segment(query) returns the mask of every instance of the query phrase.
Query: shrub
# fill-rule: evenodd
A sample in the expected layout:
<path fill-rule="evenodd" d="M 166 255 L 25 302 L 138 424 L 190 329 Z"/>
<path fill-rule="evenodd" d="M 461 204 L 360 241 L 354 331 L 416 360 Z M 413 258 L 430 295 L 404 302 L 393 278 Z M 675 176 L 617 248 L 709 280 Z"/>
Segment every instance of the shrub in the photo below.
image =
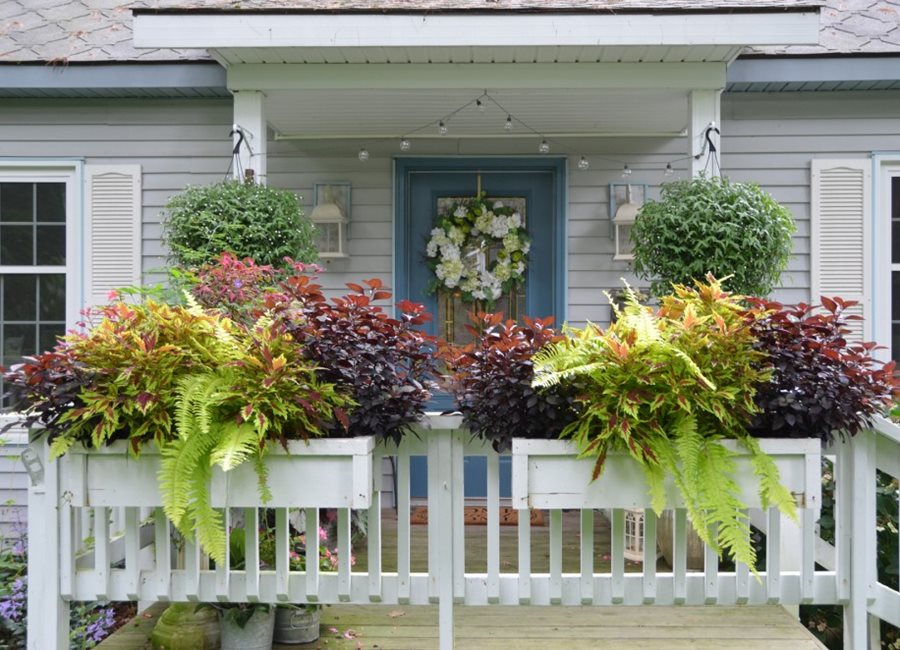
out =
<path fill-rule="evenodd" d="M 893 377 L 895 362 L 883 364 L 871 358 L 875 343 L 849 343 L 846 338 L 848 321 L 861 318 L 845 313 L 857 302 L 823 297 L 821 308 L 803 304 L 787 308 L 778 303 L 758 301 L 758 305 L 769 311 L 765 316 L 754 323 L 755 349 L 765 354 L 772 369 L 771 379 L 758 387 L 756 401 L 759 411 L 753 420 L 750 431 L 757 437 L 817 437 L 829 445 L 835 436 L 854 435 L 869 424 L 871 416 L 886 411 L 900 391 Z"/>
<path fill-rule="evenodd" d="M 364 286 L 348 282 L 349 294 L 326 302 L 318 286 L 310 282 L 308 276 L 294 276 L 282 283 L 281 288 L 289 299 L 300 304 L 299 309 L 289 309 L 282 313 L 288 330 L 303 348 L 305 357 L 318 365 L 319 378 L 345 389 L 356 403 L 349 415 L 348 430 L 351 436 L 370 435 L 398 442 L 405 431 L 422 417 L 431 394 L 432 378 L 435 372 L 434 339 L 417 328 L 432 318 L 421 304 L 403 301 L 397 304 L 398 318 L 392 318 L 374 302 L 392 297 L 379 279 L 365 280 Z"/>
<path fill-rule="evenodd" d="M 779 482 L 777 467 L 744 430 L 754 410 L 754 386 L 768 378 L 760 363 L 763 354 L 754 350 L 751 324 L 758 314 L 745 310 L 739 297 L 723 291 L 720 283 L 712 277 L 692 289 L 677 285 L 674 294 L 663 297 L 658 313 L 631 300 L 606 332 L 591 324 L 581 330 L 569 330 L 570 338 L 549 345 L 535 357 L 536 384 L 542 386 L 573 383 L 578 386 L 578 418 L 564 429 L 561 435 L 573 438 L 581 454 L 595 459 L 594 478 L 600 476 L 609 450 L 624 450 L 641 465 L 647 478 L 653 508 L 659 513 L 665 508 L 665 474 L 670 474 L 682 496 L 698 535 L 717 552 L 728 551 L 735 560 L 755 567 L 755 552 L 751 544 L 749 523 L 734 476 L 736 467 L 731 453 L 718 442 L 722 437 L 735 437 L 747 448 L 760 483 L 760 500 L 794 516 L 793 498 Z"/>
<path fill-rule="evenodd" d="M 502 314 L 479 313 L 472 316 L 475 326 L 467 326 L 475 341 L 464 348 L 449 347 L 441 352 L 449 371 L 447 385 L 455 400 L 456 408 L 462 412 L 464 423 L 473 434 L 490 441 L 497 451 L 509 450 L 512 437 L 555 439 L 566 425 L 574 419 L 574 391 L 568 386 L 559 385 L 543 388 L 533 387 L 534 374 L 532 357 L 548 343 L 559 340 L 559 334 L 549 326 L 553 319 L 524 319 L 523 326 L 510 321 L 502 322 Z"/>
<path fill-rule="evenodd" d="M 718 278 L 730 278 L 723 282 L 729 290 L 740 294 L 766 296 L 772 291 L 790 258 L 792 234 L 795 228 L 790 212 L 753 183 L 731 183 L 727 179 L 701 177 L 663 185 L 661 200 L 645 202 L 630 233 L 634 246 L 634 269 L 639 277 L 651 280 L 651 292 L 657 296 L 669 293 L 673 284 L 691 285 L 694 280 L 704 278 L 708 272 Z"/>
<path fill-rule="evenodd" d="M 240 258 L 251 257 L 260 265 L 282 266 L 285 256 L 305 262 L 313 262 L 318 258 L 314 242 L 314 227 L 301 211 L 296 195 L 291 192 L 253 183 L 227 181 L 203 187 L 190 186 L 170 199 L 165 208 L 164 239 L 169 248 L 172 261 L 184 267 L 196 267 L 213 260 L 224 251 L 234 253 Z"/>

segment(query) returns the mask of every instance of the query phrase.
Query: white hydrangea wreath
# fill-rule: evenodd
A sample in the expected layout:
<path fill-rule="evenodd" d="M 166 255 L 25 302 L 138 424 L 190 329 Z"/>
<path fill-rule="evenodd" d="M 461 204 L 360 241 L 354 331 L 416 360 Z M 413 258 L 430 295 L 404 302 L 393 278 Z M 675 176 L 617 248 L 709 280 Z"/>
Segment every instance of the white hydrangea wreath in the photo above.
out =
<path fill-rule="evenodd" d="M 438 216 L 426 247 L 426 256 L 436 278 L 431 287 L 432 291 L 448 290 L 458 292 L 464 302 L 486 301 L 492 302 L 524 280 L 530 243 L 521 214 L 511 207 L 504 206 L 502 202 L 486 200 L 483 195 L 455 203 L 445 212 Z"/>

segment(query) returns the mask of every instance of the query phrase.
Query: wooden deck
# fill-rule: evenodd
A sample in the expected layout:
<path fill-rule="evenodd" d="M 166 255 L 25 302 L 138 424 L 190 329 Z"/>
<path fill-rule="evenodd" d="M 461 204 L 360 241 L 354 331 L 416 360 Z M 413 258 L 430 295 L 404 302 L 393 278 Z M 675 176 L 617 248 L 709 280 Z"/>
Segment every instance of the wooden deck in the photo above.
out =
<path fill-rule="evenodd" d="M 497 606 L 477 607 L 457 606 L 454 611 L 456 648 L 463 650 L 523 650 L 625 648 L 629 650 L 656 649 L 820 650 L 824 647 L 787 611 L 779 606 L 749 607 L 511 607 Z M 302 646 L 274 646 L 281 649 L 358 650 L 428 650 L 438 648 L 438 606 L 335 605 L 324 607 L 320 641 Z M 107 650 L 144 650 L 150 648 L 147 638 L 154 618 L 162 609 L 154 607 L 152 615 L 137 619 L 99 646 Z M 466 569 L 473 572 L 485 571 L 486 541 L 485 526 L 466 526 Z M 578 571 L 579 535 L 577 513 L 566 513 L 564 520 L 564 572 Z M 609 524 L 603 516 L 595 517 L 595 568 L 600 572 L 609 570 Z M 388 514 L 383 521 L 383 571 L 396 569 L 396 518 Z M 517 561 L 516 526 L 501 527 L 501 570 L 515 571 Z M 412 526 L 412 571 L 427 570 L 427 526 Z M 533 528 L 532 571 L 547 571 L 549 552 L 547 529 Z M 354 570 L 365 571 L 365 553 L 357 553 L 360 562 Z M 660 571 L 668 570 L 663 560 L 658 561 Z M 640 565 L 632 562 L 631 569 L 638 570 Z"/>

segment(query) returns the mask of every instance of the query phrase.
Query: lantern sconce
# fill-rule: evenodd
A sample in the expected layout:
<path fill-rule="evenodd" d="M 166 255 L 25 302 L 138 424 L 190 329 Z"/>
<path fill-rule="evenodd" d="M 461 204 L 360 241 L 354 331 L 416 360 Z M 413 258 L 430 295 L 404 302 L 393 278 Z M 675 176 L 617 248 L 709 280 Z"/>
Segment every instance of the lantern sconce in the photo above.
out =
<path fill-rule="evenodd" d="M 609 188 L 611 224 L 611 236 L 615 243 L 614 260 L 633 260 L 633 247 L 630 237 L 631 230 L 645 199 L 647 186 L 643 184 L 627 184 L 611 183 Z"/>
<path fill-rule="evenodd" d="M 315 205 L 310 215 L 310 219 L 316 228 L 317 234 L 316 244 L 319 256 L 323 260 L 339 259 L 349 257 L 347 232 L 350 216 L 350 203 L 351 187 L 350 183 L 324 183 L 315 185 L 314 190 Z"/>

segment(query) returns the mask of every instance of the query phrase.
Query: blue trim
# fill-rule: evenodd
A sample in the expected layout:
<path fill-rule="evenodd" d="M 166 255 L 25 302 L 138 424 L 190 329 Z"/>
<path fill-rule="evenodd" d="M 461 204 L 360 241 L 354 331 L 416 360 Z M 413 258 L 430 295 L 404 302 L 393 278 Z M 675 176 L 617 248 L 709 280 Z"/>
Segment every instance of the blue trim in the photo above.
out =
<path fill-rule="evenodd" d="M 394 159 L 395 190 L 394 197 L 394 283 L 395 295 L 409 295 L 409 280 L 400 252 L 413 250 L 415 244 L 411 239 L 410 229 L 411 221 L 404 212 L 409 198 L 408 176 L 411 172 L 472 171 L 547 171 L 552 173 L 554 214 L 552 221 L 553 255 L 553 277 L 551 283 L 554 288 L 553 311 L 557 325 L 567 320 L 567 295 L 568 287 L 566 267 L 567 259 L 567 159 L 544 157 L 399 157 Z"/>

